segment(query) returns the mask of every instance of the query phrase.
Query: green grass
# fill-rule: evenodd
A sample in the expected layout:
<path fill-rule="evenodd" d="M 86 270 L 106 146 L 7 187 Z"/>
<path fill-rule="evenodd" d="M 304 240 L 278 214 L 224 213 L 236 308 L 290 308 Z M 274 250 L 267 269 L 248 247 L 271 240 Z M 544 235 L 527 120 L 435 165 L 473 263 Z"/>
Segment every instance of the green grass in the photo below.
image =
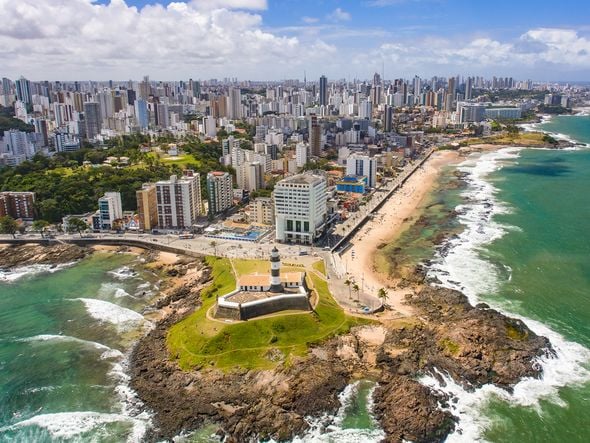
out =
<path fill-rule="evenodd" d="M 319 295 L 319 301 L 315 311 L 311 313 L 294 313 L 231 324 L 213 321 L 206 318 L 206 312 L 215 302 L 216 296 L 225 294 L 235 288 L 235 281 L 229 260 L 210 258 L 206 260 L 212 268 L 214 280 L 211 286 L 202 292 L 203 306 L 170 329 L 167 340 L 171 358 L 176 359 L 183 369 L 210 367 L 226 370 L 241 368 L 250 369 L 269 369 L 275 366 L 281 361 L 289 362 L 292 357 L 305 355 L 310 344 L 317 343 L 329 337 L 347 332 L 352 326 L 369 323 L 371 321 L 346 315 L 331 296 L 326 281 L 315 275 L 310 275 L 310 280 Z M 259 261 L 236 260 L 234 264 L 239 275 L 255 271 L 263 272 L 268 269 L 268 262 Z M 272 357 L 278 354 L 280 358 Z"/>
<path fill-rule="evenodd" d="M 189 154 L 183 154 L 185 155 L 180 155 L 176 157 L 161 157 L 161 161 L 165 164 L 175 164 L 181 166 L 185 166 L 190 165 L 193 167 L 200 167 L 201 163 L 200 161 L 196 159 L 193 155 Z"/>
<path fill-rule="evenodd" d="M 324 260 L 320 260 L 312 264 L 313 269 L 314 269 L 318 272 L 324 276 L 326 276 L 326 270 Z"/>

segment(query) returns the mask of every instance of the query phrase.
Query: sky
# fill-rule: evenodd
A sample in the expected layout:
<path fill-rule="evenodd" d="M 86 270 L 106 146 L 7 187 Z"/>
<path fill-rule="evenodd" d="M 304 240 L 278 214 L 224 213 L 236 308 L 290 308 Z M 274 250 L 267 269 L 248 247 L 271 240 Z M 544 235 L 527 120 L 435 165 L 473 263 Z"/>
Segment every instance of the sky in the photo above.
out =
<path fill-rule="evenodd" d="M 0 76 L 16 79 L 22 75 L 32 80 L 115 80 L 138 79 L 148 74 L 153 79 L 169 80 L 235 77 L 241 80 L 267 80 L 302 79 L 315 80 L 324 73 L 329 79 L 370 79 L 375 72 L 384 73 L 385 79 L 458 75 L 508 76 L 539 81 L 590 81 L 590 0 L 493 0 L 209 0 L 0 0 Z"/>

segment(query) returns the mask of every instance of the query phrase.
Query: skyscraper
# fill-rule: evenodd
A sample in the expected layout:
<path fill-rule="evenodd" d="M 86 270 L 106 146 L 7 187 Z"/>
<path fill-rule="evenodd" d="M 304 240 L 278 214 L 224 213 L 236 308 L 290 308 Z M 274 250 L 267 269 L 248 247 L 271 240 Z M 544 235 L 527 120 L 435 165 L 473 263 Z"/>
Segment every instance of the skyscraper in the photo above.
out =
<path fill-rule="evenodd" d="M 309 135 L 310 151 L 313 156 L 319 156 L 321 152 L 321 127 L 319 123 L 315 114 L 311 114 L 309 118 Z"/>
<path fill-rule="evenodd" d="M 191 170 L 185 170 L 183 177 L 179 178 L 175 175 L 171 176 L 169 180 L 156 182 L 158 217 L 158 227 L 165 229 L 190 229 L 201 212 L 201 197 L 200 176 Z"/>
<path fill-rule="evenodd" d="M 367 177 L 368 184 L 371 188 L 376 186 L 377 160 L 366 155 L 360 154 L 352 154 L 347 160 L 347 166 L 346 171 L 347 175 L 363 176 Z"/>
<path fill-rule="evenodd" d="M 242 111 L 241 94 L 241 90 L 238 88 L 229 88 L 228 97 L 228 117 L 235 120 L 237 119 L 241 119 L 243 114 Z"/>
<path fill-rule="evenodd" d="M 327 106 L 328 104 L 328 95 L 327 84 L 327 80 L 326 76 L 322 75 L 320 78 L 319 85 L 319 102 L 320 106 Z"/>
<path fill-rule="evenodd" d="M 214 171 L 207 174 L 207 187 L 209 214 L 213 216 L 228 209 L 232 206 L 233 199 L 232 176 L 226 172 Z"/>
<path fill-rule="evenodd" d="M 21 101 L 26 104 L 31 104 L 32 102 L 31 88 L 30 81 L 22 77 L 16 81 L 16 94 L 17 100 Z"/>
<path fill-rule="evenodd" d="M 142 189 L 136 191 L 137 207 L 140 229 L 146 231 L 150 230 L 157 226 L 158 220 L 157 203 L 156 188 L 155 184 L 147 183 L 149 184 L 143 184 Z"/>
<path fill-rule="evenodd" d="M 389 105 L 385 105 L 384 118 L 384 132 L 391 132 L 393 127 L 393 107 Z"/>
<path fill-rule="evenodd" d="M 96 138 L 100 134 L 102 127 L 102 121 L 99 103 L 95 102 L 85 102 L 84 105 L 84 114 L 86 129 L 86 135 L 87 139 L 91 140 Z"/>

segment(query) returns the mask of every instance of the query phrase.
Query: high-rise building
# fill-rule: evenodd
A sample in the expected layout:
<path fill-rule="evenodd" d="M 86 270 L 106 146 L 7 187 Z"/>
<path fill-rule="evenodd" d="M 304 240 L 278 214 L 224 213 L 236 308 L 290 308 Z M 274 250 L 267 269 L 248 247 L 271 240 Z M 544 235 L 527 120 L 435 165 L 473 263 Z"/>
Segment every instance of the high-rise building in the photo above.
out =
<path fill-rule="evenodd" d="M 468 77 L 466 78 L 465 87 L 465 100 L 469 100 L 472 98 L 473 84 L 473 79 L 472 77 Z"/>
<path fill-rule="evenodd" d="M 384 132 L 391 132 L 393 128 L 393 107 L 388 105 L 385 106 L 384 115 L 384 120 L 383 124 L 384 128 Z"/>
<path fill-rule="evenodd" d="M 211 216 L 213 216 L 226 210 L 232 206 L 233 200 L 232 175 L 226 172 L 214 171 L 207 174 L 208 211 Z"/>
<path fill-rule="evenodd" d="M 149 231 L 155 228 L 158 223 L 157 201 L 156 184 L 147 183 L 142 185 L 142 189 L 136 191 L 137 207 L 140 229 L 144 231 Z"/>
<path fill-rule="evenodd" d="M 327 80 L 326 76 L 322 75 L 320 78 L 319 83 L 319 102 L 320 106 L 327 106 L 328 104 L 328 97 Z"/>
<path fill-rule="evenodd" d="M 164 129 L 170 127 L 169 112 L 168 105 L 164 103 L 158 103 L 156 106 L 156 124 Z"/>
<path fill-rule="evenodd" d="M 149 116 L 146 99 L 141 98 L 136 100 L 134 105 L 135 109 L 135 116 L 137 125 L 142 129 L 147 129 L 149 124 Z"/>
<path fill-rule="evenodd" d="M 115 220 L 122 220 L 123 214 L 121 196 L 120 192 L 106 192 L 98 201 L 100 225 L 100 229 L 108 230 L 113 229 Z"/>
<path fill-rule="evenodd" d="M 31 85 L 30 81 L 22 77 L 16 81 L 16 99 L 26 104 L 32 104 L 32 100 Z"/>
<path fill-rule="evenodd" d="M 236 179 L 238 188 L 253 191 L 263 188 L 265 185 L 264 179 L 265 167 L 266 166 L 257 161 L 247 161 L 236 168 Z"/>
<path fill-rule="evenodd" d="M 296 164 L 298 168 L 304 167 L 308 160 L 308 145 L 302 142 L 296 144 Z"/>
<path fill-rule="evenodd" d="M 315 156 L 319 156 L 321 153 L 321 127 L 315 114 L 311 114 L 309 118 L 309 140 L 311 155 Z"/>
<path fill-rule="evenodd" d="M 310 244 L 321 235 L 327 219 L 327 195 L 326 191 L 327 183 L 324 176 L 306 173 L 292 176 L 279 181 L 275 186 L 273 196 L 275 210 L 276 240 L 283 242 L 292 242 L 306 244 Z"/>
<path fill-rule="evenodd" d="M 242 110 L 242 105 L 241 90 L 238 88 L 229 88 L 228 97 L 228 116 L 230 119 L 237 120 L 241 119 L 243 115 Z"/>
<path fill-rule="evenodd" d="M 14 219 L 21 219 L 25 221 L 33 220 L 35 216 L 35 193 L 31 192 L 0 192 L 0 217 L 7 216 L 11 217 Z"/>
<path fill-rule="evenodd" d="M 185 170 L 183 175 L 180 179 L 175 175 L 171 176 L 170 180 L 160 181 L 156 183 L 158 218 L 158 227 L 165 229 L 190 229 L 201 213 L 201 197 L 200 176 L 191 170 Z"/>
<path fill-rule="evenodd" d="M 96 138 L 100 134 L 102 127 L 102 119 L 101 114 L 100 107 L 99 103 L 95 102 L 85 102 L 84 105 L 84 116 L 86 131 L 86 135 L 87 139 L 92 140 Z"/>
<path fill-rule="evenodd" d="M 347 161 L 347 167 L 346 171 L 347 175 L 366 176 L 368 186 L 372 187 L 376 187 L 376 182 L 377 160 L 367 155 L 356 153 L 350 155 Z"/>

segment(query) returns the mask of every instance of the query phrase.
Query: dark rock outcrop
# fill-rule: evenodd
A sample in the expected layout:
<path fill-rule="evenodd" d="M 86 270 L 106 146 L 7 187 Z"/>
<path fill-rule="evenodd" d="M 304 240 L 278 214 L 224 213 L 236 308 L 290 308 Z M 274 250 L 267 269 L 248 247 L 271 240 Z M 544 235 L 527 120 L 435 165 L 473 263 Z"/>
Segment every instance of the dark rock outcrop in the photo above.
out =
<path fill-rule="evenodd" d="M 9 246 L 0 250 L 0 266 L 4 268 L 8 268 L 38 264 L 47 264 L 54 265 L 73 262 L 81 259 L 90 254 L 92 250 L 88 248 L 70 244 L 60 243 L 47 246 L 35 244 L 20 245 L 16 245 Z"/>

